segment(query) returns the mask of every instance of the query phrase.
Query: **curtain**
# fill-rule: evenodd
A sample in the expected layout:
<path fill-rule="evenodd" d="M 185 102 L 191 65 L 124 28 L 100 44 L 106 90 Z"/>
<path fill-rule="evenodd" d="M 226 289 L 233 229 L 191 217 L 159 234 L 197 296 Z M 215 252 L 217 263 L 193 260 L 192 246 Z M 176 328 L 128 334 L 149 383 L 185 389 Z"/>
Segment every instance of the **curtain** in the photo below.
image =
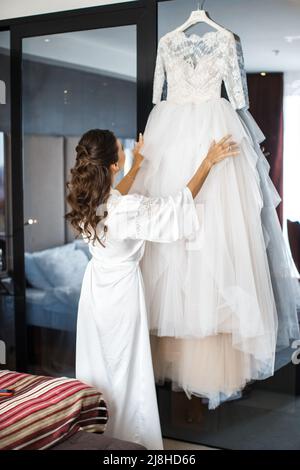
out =
<path fill-rule="evenodd" d="M 250 106 L 250 111 L 259 126 L 267 139 L 262 143 L 262 147 L 270 154 L 266 156 L 270 165 L 270 176 L 282 200 L 277 209 L 278 216 L 281 224 L 283 223 L 283 73 L 267 73 L 264 77 L 259 73 L 249 73 L 247 76 Z"/>
<path fill-rule="evenodd" d="M 300 274 L 300 187 L 299 183 L 300 167 L 300 147 L 299 140 L 300 118 L 300 70 L 295 71 L 288 71 L 284 73 L 284 102 L 283 106 L 284 110 L 284 189 L 284 218 L 287 222 L 287 229 L 285 234 L 290 243 L 291 251 L 297 267 Z"/>

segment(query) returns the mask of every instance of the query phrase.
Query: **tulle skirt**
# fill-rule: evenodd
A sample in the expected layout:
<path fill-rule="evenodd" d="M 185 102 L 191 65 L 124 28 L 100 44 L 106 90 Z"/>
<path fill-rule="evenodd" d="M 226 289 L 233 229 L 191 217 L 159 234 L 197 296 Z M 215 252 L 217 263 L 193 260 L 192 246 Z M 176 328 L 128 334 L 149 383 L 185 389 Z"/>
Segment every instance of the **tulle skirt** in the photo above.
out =
<path fill-rule="evenodd" d="M 172 194 L 186 185 L 204 158 L 213 139 L 217 141 L 228 133 L 240 145 L 240 156 L 230 157 L 213 166 L 195 200 L 200 224 L 200 230 L 187 240 L 180 240 L 171 244 L 147 243 L 141 265 L 144 280 L 155 377 L 158 384 L 169 378 L 172 382 L 173 390 L 184 390 L 189 398 L 192 394 L 208 398 L 209 408 L 214 408 L 226 399 L 235 397 L 248 381 L 266 378 L 273 374 L 278 327 L 278 319 L 266 247 L 265 231 L 261 219 L 264 202 L 264 190 L 261 185 L 261 178 L 257 168 L 259 156 L 247 127 L 227 100 L 221 98 L 195 103 L 177 103 L 166 101 L 159 102 L 150 113 L 144 135 L 144 145 L 141 151 L 145 159 L 131 191 L 154 196 Z M 281 199 L 266 172 L 265 179 L 270 206 L 274 208 Z M 295 319 L 287 329 L 295 335 L 298 324 Z"/>
<path fill-rule="evenodd" d="M 265 140 L 264 135 L 248 110 L 239 110 L 238 114 L 242 122 L 252 141 L 253 146 L 257 154 L 257 168 L 260 178 L 260 184 L 263 196 L 263 207 L 261 213 L 261 218 L 273 289 L 277 310 L 278 320 L 277 351 L 279 351 L 290 346 L 291 340 L 299 338 L 299 323 L 297 311 L 300 307 L 300 298 L 299 275 L 291 254 L 289 245 L 285 241 L 276 210 L 277 205 L 282 201 L 269 176 L 270 166 L 261 149 L 259 144 Z"/>

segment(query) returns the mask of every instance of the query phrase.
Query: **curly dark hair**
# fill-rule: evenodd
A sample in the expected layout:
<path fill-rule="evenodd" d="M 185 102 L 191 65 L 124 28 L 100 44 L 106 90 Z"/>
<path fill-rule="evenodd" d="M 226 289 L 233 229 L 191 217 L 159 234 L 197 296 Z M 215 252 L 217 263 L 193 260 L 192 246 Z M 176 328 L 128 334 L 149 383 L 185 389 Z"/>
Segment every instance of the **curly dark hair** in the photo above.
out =
<path fill-rule="evenodd" d="M 96 228 L 99 222 L 107 216 L 106 203 L 109 195 L 112 182 L 112 176 L 109 167 L 112 164 L 118 162 L 118 148 L 116 136 L 111 130 L 91 129 L 82 135 L 75 149 L 77 153 L 75 166 L 70 170 L 71 176 L 71 181 L 66 181 L 66 186 L 69 191 L 66 200 L 71 207 L 71 211 L 65 214 L 64 218 L 68 220 L 77 233 L 76 238 L 84 232 L 89 240 L 95 241 L 96 239 L 104 246 L 96 232 Z M 102 213 L 98 215 L 100 205 Z M 107 229 L 104 223 L 104 230 L 106 233 Z"/>

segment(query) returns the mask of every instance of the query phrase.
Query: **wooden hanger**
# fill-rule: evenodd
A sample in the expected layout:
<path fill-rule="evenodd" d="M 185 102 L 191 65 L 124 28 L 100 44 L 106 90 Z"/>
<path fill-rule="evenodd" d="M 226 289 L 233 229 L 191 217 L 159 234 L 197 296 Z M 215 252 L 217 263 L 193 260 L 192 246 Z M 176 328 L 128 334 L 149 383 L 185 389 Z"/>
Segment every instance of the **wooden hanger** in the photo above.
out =
<path fill-rule="evenodd" d="M 214 28 L 218 30 L 226 30 L 226 29 L 211 19 L 209 18 L 208 14 L 203 8 L 205 1 L 206 0 L 204 0 L 201 6 L 201 10 L 200 8 L 200 4 L 198 1 L 198 6 L 197 10 L 192 11 L 189 18 L 181 25 L 174 30 L 179 31 L 183 31 L 195 24 L 198 23 L 203 22 Z"/>

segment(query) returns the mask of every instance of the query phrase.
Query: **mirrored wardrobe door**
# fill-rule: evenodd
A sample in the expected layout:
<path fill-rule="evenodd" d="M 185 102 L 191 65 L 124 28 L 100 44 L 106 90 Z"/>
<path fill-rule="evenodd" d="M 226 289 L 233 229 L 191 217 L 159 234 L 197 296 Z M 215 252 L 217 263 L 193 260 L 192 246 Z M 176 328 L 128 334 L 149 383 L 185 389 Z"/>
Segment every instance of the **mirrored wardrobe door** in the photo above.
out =
<path fill-rule="evenodd" d="M 131 167 L 131 153 L 137 134 L 136 115 L 136 66 L 137 60 L 136 25 L 129 25 L 26 38 L 22 39 L 23 139 L 24 210 L 25 273 L 26 277 L 26 317 L 28 345 L 28 371 L 39 374 L 74 376 L 77 309 L 83 275 L 90 256 L 87 246 L 64 219 L 64 214 L 70 210 L 66 202 L 66 182 L 70 180 L 70 170 L 75 164 L 76 146 L 82 134 L 88 130 L 96 128 L 112 130 L 122 143 L 125 150 L 126 160 L 123 173 L 118 175 L 118 180 Z"/>
<path fill-rule="evenodd" d="M 13 284 L 11 275 L 12 269 L 12 265 L 11 208 L 11 172 L 10 168 L 11 162 L 11 111 L 10 68 L 10 52 L 11 48 L 10 39 L 10 31 L 0 31 L 0 368 L 14 368 L 16 363 L 14 309 Z"/>

